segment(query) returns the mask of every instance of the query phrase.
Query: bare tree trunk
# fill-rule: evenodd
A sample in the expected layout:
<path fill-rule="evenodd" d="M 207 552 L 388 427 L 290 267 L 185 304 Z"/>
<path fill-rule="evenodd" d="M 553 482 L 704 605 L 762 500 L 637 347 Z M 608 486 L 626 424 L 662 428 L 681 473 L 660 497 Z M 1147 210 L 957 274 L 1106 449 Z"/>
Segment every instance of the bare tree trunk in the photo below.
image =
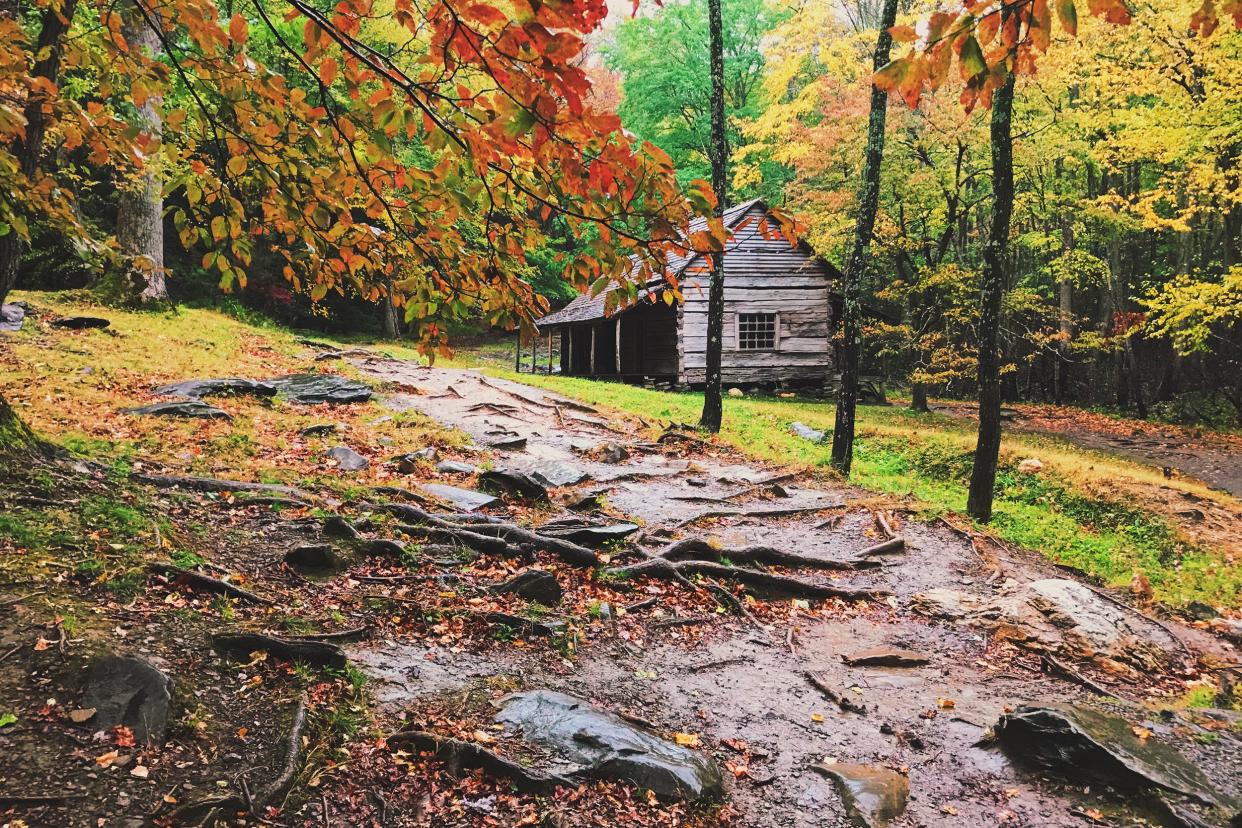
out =
<path fill-rule="evenodd" d="M 832 465 L 848 478 L 852 462 L 856 407 L 859 383 L 859 366 L 861 346 L 862 282 L 870 263 L 870 248 L 878 206 L 885 137 L 885 128 L 888 99 L 887 93 L 872 84 L 866 153 L 859 193 L 858 213 L 853 242 L 844 272 L 843 297 L 843 342 L 841 350 L 841 383 L 837 403 L 832 445 Z M 894 25 L 898 0 L 885 0 L 873 61 L 874 70 L 878 70 L 888 63 L 892 40 L 889 30 Z"/>
<path fill-rule="evenodd" d="M 724 109 L 724 78 L 722 0 L 708 0 L 711 95 L 711 171 L 712 185 L 716 200 L 716 215 L 722 215 L 726 206 L 728 150 Z M 721 391 L 722 379 L 722 355 L 724 300 L 724 255 L 722 251 L 713 254 L 710 279 L 707 329 L 705 393 L 700 425 L 705 430 L 717 432 L 721 429 L 723 412 Z"/>
<path fill-rule="evenodd" d="M 64 39 L 70 27 L 77 0 L 64 0 L 63 5 L 50 4 L 41 11 L 40 31 L 34 52 L 37 57 L 30 77 L 48 80 L 54 85 L 58 79 Z M 47 93 L 36 91 L 29 96 L 24 109 L 26 124 L 24 137 L 15 138 L 8 149 L 16 159 L 21 172 L 32 184 L 37 174 L 48 118 L 44 111 Z M 8 233 L 0 237 L 0 305 L 16 282 L 26 244 L 11 227 Z"/>
<path fill-rule="evenodd" d="M 1069 365 L 1069 342 L 1073 334 L 1073 313 L 1072 309 L 1073 287 L 1069 279 L 1058 282 L 1059 317 L 1059 332 L 1062 340 L 1058 343 L 1054 364 L 1054 399 L 1057 404 L 1063 404 L 1065 397 L 1065 390 Z M 1062 218 L 1062 234 L 1063 252 L 1067 253 L 1073 249 L 1074 243 L 1072 225 L 1068 219 Z"/>
<path fill-rule="evenodd" d="M 1012 143 L 1012 118 L 1014 91 L 1014 77 L 1011 71 L 1004 84 L 995 91 L 991 116 L 991 138 L 994 196 L 990 234 L 983 251 L 983 267 L 980 305 L 978 374 L 979 422 L 977 442 L 968 494 L 967 512 L 977 520 L 987 523 L 991 519 L 995 481 L 1001 438 L 1001 398 L 999 336 L 1002 299 L 1006 281 L 1006 257 L 1014 198 Z"/>
<path fill-rule="evenodd" d="M 401 334 L 400 325 L 399 310 L 393 302 L 391 293 L 392 287 L 391 281 L 381 301 L 382 319 L 382 333 L 384 338 L 392 340 L 399 338 Z"/>
<path fill-rule="evenodd" d="M 122 254 L 125 258 L 133 288 L 144 305 L 167 299 L 164 260 L 163 205 L 162 180 L 159 158 L 154 151 L 162 137 L 161 98 L 153 95 L 137 107 L 136 126 L 151 139 L 151 146 L 135 179 L 123 182 L 118 189 L 117 206 L 117 238 Z M 155 57 L 161 53 L 160 37 L 139 9 L 131 5 L 122 14 L 122 33 L 130 49 Z"/>

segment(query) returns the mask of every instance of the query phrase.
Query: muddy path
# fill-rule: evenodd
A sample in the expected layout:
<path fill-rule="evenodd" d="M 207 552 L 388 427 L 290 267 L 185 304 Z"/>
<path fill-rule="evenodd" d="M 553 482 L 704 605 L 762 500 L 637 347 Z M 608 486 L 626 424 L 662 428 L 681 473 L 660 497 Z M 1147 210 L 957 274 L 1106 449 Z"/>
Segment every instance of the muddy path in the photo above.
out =
<path fill-rule="evenodd" d="M 701 615 L 679 616 L 666 583 L 640 578 L 614 584 L 619 605 L 592 606 L 586 638 L 570 659 L 550 647 L 490 648 L 470 653 L 429 640 L 386 640 L 351 647 L 350 657 L 372 676 L 382 715 L 417 720 L 449 698 L 462 698 L 455 711 L 489 728 L 489 705 L 470 712 L 464 700 L 474 691 L 493 701 L 505 690 L 559 690 L 636 720 L 663 734 L 688 734 L 727 768 L 730 824 L 758 827 L 850 825 L 842 798 L 813 763 L 849 763 L 896 771 L 909 779 L 909 803 L 893 825 L 1071 825 L 1132 823 L 1144 817 L 1141 805 L 1016 767 L 984 737 L 999 717 L 1025 703 L 1101 700 L 1098 691 L 1147 708 L 1124 707 L 1152 731 L 1192 755 L 1216 785 L 1233 797 L 1242 794 L 1242 742 L 1233 730 L 1220 741 L 1194 738 L 1202 724 L 1179 712 L 1158 716 L 1208 664 L 1240 660 L 1229 645 L 1191 629 L 1147 620 L 1101 592 L 1096 607 L 1111 606 L 1113 626 L 1130 626 L 1131 639 L 1077 643 L 1065 630 L 1091 633 L 1089 620 L 1049 611 L 1028 630 L 1021 612 L 981 625 L 967 617 L 978 607 L 1012 606 L 1033 584 L 1075 588 L 1068 575 L 1032 553 L 1003 547 L 942 522 L 928 525 L 906 518 L 899 502 L 882 502 L 847 487 L 829 488 L 754 465 L 711 445 L 689 440 L 653 444 L 643 423 L 584 410 L 555 395 L 466 370 L 430 369 L 387 359 L 356 362 L 360 369 L 402 391 L 387 397 L 393 409 L 417 411 L 467 432 L 480 446 L 511 445 L 494 451 L 494 464 L 584 480 L 555 490 L 554 503 L 567 504 L 592 493 L 602 496 L 600 516 L 641 523 L 637 544 L 651 549 L 691 536 L 728 549 L 760 544 L 823 560 L 858 561 L 861 552 L 886 538 L 884 523 L 905 540 L 904 552 L 875 556 L 878 568 L 795 573 L 818 583 L 858 586 L 886 593 L 879 600 L 743 600 L 750 610 L 738 615 L 698 594 Z M 908 651 L 910 666 L 850 666 L 842 657 L 867 650 Z M 1161 654 L 1139 667 L 1130 654 L 1149 651 Z M 553 508 L 535 521 L 564 517 L 563 508 Z M 849 701 L 844 707 L 826 697 L 823 687 Z M 1066 664 L 1075 642 L 1084 657 Z M 562 582 L 588 575 L 561 570 Z M 412 817 L 392 824 L 429 824 Z"/>

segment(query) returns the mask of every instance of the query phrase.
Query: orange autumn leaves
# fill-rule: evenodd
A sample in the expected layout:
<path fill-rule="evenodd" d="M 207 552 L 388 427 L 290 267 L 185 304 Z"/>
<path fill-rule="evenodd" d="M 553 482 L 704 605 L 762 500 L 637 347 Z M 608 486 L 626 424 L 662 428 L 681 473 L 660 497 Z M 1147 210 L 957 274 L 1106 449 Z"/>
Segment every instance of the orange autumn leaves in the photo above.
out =
<path fill-rule="evenodd" d="M 910 107 L 916 108 L 925 89 L 935 90 L 948 78 L 955 62 L 964 85 L 960 100 L 968 112 L 978 104 L 990 107 L 992 92 L 1004 82 L 1009 73 L 1035 74 L 1038 55 L 1046 52 L 1051 41 L 1054 15 L 1068 35 L 1077 35 L 1078 11 L 1074 0 L 966 0 L 960 12 L 938 12 L 931 15 L 919 29 L 908 25 L 892 27 L 889 31 L 895 42 L 912 44 L 907 54 L 889 62 L 873 76 L 873 83 L 882 90 L 900 95 Z M 1217 9 L 1215 0 L 1205 0 L 1189 21 L 1190 28 L 1208 37 L 1219 23 L 1219 13 L 1232 15 L 1236 26 L 1242 29 L 1242 0 L 1230 0 Z M 1116 25 L 1128 25 L 1133 14 L 1124 0 L 1088 0 L 1088 13 Z"/>

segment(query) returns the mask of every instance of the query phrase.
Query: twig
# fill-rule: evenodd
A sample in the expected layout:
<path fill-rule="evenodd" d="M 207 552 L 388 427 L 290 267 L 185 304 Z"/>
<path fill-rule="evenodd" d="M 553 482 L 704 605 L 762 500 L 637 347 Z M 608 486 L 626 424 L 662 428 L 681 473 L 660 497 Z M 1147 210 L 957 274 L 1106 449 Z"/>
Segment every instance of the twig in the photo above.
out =
<path fill-rule="evenodd" d="M 1113 698 L 1123 698 L 1116 693 L 1107 689 L 1050 655 L 1046 654 L 1042 657 L 1045 664 L 1054 672 L 1062 675 L 1104 697 Z"/>
<path fill-rule="evenodd" d="M 836 704 L 844 711 L 866 715 L 866 707 L 854 701 L 844 694 L 833 689 L 822 676 L 812 671 L 807 671 L 804 675 L 809 683 L 818 690 L 830 701 Z"/>

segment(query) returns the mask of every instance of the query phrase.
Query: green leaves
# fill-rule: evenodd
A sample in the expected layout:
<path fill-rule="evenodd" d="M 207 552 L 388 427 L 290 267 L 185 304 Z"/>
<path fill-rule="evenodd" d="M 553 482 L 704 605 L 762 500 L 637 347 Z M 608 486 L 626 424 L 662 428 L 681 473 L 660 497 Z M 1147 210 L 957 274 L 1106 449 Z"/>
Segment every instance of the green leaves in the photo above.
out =
<path fill-rule="evenodd" d="M 959 56 L 961 76 L 964 81 L 969 82 L 987 71 L 988 67 L 978 40 L 971 34 L 962 39 L 959 49 Z"/>
<path fill-rule="evenodd" d="M 1056 0 L 1056 11 L 1059 19 L 1064 29 L 1072 36 L 1076 36 L 1078 31 L 1078 24 L 1077 13 L 1074 0 Z"/>

